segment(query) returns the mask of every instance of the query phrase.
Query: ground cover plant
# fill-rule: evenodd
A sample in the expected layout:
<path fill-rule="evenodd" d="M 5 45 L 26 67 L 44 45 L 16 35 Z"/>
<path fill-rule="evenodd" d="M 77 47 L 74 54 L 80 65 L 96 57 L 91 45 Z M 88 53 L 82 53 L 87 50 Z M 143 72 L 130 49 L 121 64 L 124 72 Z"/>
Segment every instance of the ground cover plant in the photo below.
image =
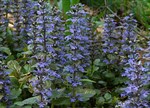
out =
<path fill-rule="evenodd" d="M 95 23 L 88 12 L 84 10 L 84 5 L 80 3 L 71 1 L 72 5 L 67 11 L 67 9 L 62 11 L 56 5 L 51 5 L 43 0 L 31 1 L 33 0 L 1 0 L 0 3 L 0 108 L 149 108 L 150 106 L 150 82 L 150 41 L 148 37 L 144 47 L 141 43 L 140 37 L 137 31 L 138 29 L 138 22 L 134 18 L 134 14 L 129 14 L 124 17 L 118 18 L 117 14 L 107 14 L 105 18 L 104 17 L 103 31 L 100 36 L 96 29 Z"/>

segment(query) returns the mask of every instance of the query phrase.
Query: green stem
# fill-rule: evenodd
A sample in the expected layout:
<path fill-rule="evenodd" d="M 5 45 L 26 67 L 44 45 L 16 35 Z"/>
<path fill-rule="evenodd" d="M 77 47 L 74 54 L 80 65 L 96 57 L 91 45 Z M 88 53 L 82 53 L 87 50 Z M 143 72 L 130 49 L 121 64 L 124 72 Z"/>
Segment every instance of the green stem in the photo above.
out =
<path fill-rule="evenodd" d="M 52 108 L 54 108 L 54 105 L 52 100 L 51 107 Z"/>
<path fill-rule="evenodd" d="M 72 90 L 73 96 L 74 98 L 76 95 L 76 91 L 74 86 L 73 88 L 73 92 Z M 75 81 L 76 72 L 74 72 L 73 75 L 73 80 Z M 75 108 L 75 102 L 72 103 L 72 108 Z"/>
<path fill-rule="evenodd" d="M 72 108 L 75 108 L 76 104 L 75 106 L 75 102 L 73 103 L 72 104 Z"/>

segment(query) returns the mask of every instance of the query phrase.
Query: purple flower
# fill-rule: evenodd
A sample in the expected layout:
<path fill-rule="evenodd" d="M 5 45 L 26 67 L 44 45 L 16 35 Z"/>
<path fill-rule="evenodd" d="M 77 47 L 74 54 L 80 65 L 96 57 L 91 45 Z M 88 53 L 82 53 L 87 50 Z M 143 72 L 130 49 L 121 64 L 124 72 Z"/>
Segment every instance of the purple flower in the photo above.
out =
<path fill-rule="evenodd" d="M 34 76 L 34 77 L 31 81 L 34 91 L 34 95 L 36 95 L 40 96 L 40 98 L 38 102 L 39 103 L 39 107 L 43 108 L 44 107 L 49 103 L 51 102 L 51 95 L 52 97 L 51 91 L 56 88 L 51 89 L 53 88 L 50 87 L 56 84 L 54 82 L 52 85 L 48 85 L 47 81 L 48 82 L 52 82 L 50 81 L 57 82 L 59 81 L 57 80 L 62 80 L 61 78 L 62 66 L 65 62 L 64 55 L 64 49 L 63 45 L 64 39 L 64 26 L 62 18 L 60 16 L 61 12 L 56 9 L 55 8 L 50 11 L 49 12 L 50 9 L 44 1 L 45 0 L 40 0 L 42 1 L 35 2 L 33 9 L 37 10 L 34 12 L 35 14 L 32 18 L 31 16 L 32 22 L 31 26 L 30 24 L 31 30 L 29 33 L 31 35 L 30 39 L 31 38 L 29 43 L 33 46 L 31 50 L 33 53 L 32 59 L 30 61 L 31 65 L 33 64 L 35 65 L 35 69 L 33 70 Z"/>
<path fill-rule="evenodd" d="M 5 104 L 7 108 L 9 108 L 11 104 L 11 99 L 9 98 L 10 94 L 10 89 L 11 85 L 10 87 L 11 84 L 9 74 L 6 69 L 7 69 L 7 66 L 5 62 L 6 62 L 5 60 L 7 59 L 7 55 L 1 50 L 0 51 L 0 93 L 1 97 L 0 99 L 0 103 Z M 8 28 L 9 20 L 7 14 L 9 14 L 11 11 L 11 5 L 12 1 L 1 0 L 0 3 L 0 24 L 1 22 L 0 26 L 1 24 L 0 29 L 1 31 L 0 32 L 2 32 L 0 38 L 1 36 L 0 44 L 1 42 L 0 47 L 4 47 L 6 40 L 5 40 L 8 36 L 8 30 L 7 32 Z"/>
<path fill-rule="evenodd" d="M 11 102 L 10 98 L 9 100 L 10 90 L 10 84 L 11 84 L 9 76 L 8 77 L 9 73 L 7 72 L 6 71 L 6 66 L 3 61 L 4 58 L 5 57 L 0 54 L 0 93 L 2 96 L 0 100 L 0 103 L 6 103 L 7 108 L 10 106 Z"/>
<path fill-rule="evenodd" d="M 64 65 L 64 72 L 67 72 L 68 74 L 67 78 L 66 78 L 68 83 L 70 84 L 72 90 L 71 92 L 72 96 L 71 96 L 72 101 L 70 102 L 74 102 L 77 101 L 76 94 L 75 91 L 76 87 L 80 86 L 82 84 L 80 81 L 80 77 L 82 77 L 82 73 L 85 72 L 85 67 L 86 69 L 88 65 L 89 67 L 90 61 L 90 50 L 89 52 L 90 34 L 91 36 L 90 31 L 91 29 L 89 25 L 90 25 L 90 21 L 89 21 L 87 16 L 87 12 L 84 11 L 82 7 L 82 4 L 79 4 L 71 7 L 71 11 L 67 12 L 67 15 L 71 17 L 70 18 L 66 20 L 68 21 L 66 22 L 70 23 L 66 25 L 68 29 L 65 31 L 70 33 L 69 34 L 65 36 L 65 54 L 66 62 Z M 74 100 L 75 98 L 76 100 Z"/>
<path fill-rule="evenodd" d="M 74 102 L 77 100 L 74 98 L 75 97 L 71 98 L 71 100 L 69 101 Z"/>
<path fill-rule="evenodd" d="M 128 99 L 123 103 L 127 105 L 126 106 L 130 107 L 141 108 L 146 107 L 150 107 L 150 105 L 146 99 L 150 91 L 149 90 L 147 91 L 144 87 L 148 84 L 150 80 L 149 77 L 145 77 L 150 75 L 147 74 L 147 72 L 145 68 L 147 67 L 143 67 L 143 65 L 141 61 L 138 61 L 138 54 L 133 54 L 129 56 L 129 59 L 127 63 L 126 64 L 125 71 L 122 75 L 127 77 L 129 79 L 126 83 L 127 87 L 124 88 L 123 90 L 124 90 L 123 94 L 129 97 L 128 98 Z M 127 108 L 123 106 L 121 106 L 124 108 Z"/>

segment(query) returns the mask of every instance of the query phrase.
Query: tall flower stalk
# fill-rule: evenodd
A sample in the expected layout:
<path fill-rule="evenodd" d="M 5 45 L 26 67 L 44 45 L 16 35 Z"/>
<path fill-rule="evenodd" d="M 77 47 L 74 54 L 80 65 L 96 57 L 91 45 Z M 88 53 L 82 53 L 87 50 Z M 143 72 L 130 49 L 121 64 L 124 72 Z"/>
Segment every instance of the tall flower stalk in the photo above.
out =
<path fill-rule="evenodd" d="M 48 97 L 50 97 L 51 93 L 51 88 L 46 88 L 45 82 L 47 82 L 47 80 L 50 80 L 48 73 L 52 71 L 51 70 L 47 68 L 49 64 L 50 60 L 47 55 L 47 53 L 48 51 L 46 42 L 47 44 L 46 35 L 47 37 L 46 30 L 46 22 L 49 17 L 47 16 L 46 9 L 46 5 L 44 1 L 42 0 L 43 1 L 38 1 L 36 7 L 37 5 L 37 15 L 36 20 L 37 21 L 33 22 L 33 26 L 35 26 L 35 29 L 33 29 L 33 35 L 35 35 L 32 42 L 33 42 L 33 49 L 35 52 L 33 57 L 37 65 L 35 71 L 34 69 L 35 79 L 32 80 L 32 84 L 34 91 L 34 95 L 39 95 L 40 97 L 39 101 L 38 99 L 39 106 L 40 108 L 44 108 L 48 103 L 49 101 Z"/>
<path fill-rule="evenodd" d="M 21 35 L 23 20 L 23 16 L 21 15 L 22 11 L 22 5 L 23 5 L 21 0 L 12 0 L 12 4 L 11 8 L 12 10 L 12 14 L 14 17 L 14 28 L 13 26 L 14 30 L 13 33 L 13 37 L 14 45 L 13 43 L 14 47 L 13 45 L 15 51 L 21 51 L 25 45 L 25 43 L 23 41 L 24 38 L 22 34 Z M 21 47 L 18 47 L 19 46 Z"/>
<path fill-rule="evenodd" d="M 124 108 L 138 108 L 149 107 L 149 104 L 147 100 L 146 99 L 149 93 L 149 90 L 146 90 L 145 87 L 149 82 L 149 76 L 147 72 L 147 68 L 143 66 L 142 62 L 139 60 L 138 59 L 139 55 L 136 53 L 131 55 L 130 54 L 128 61 L 126 69 L 125 67 L 125 71 L 122 75 L 122 76 L 126 76 L 129 80 L 126 83 L 127 87 L 123 89 L 125 91 L 122 94 L 122 96 L 128 96 L 128 99 L 124 102 L 122 103 L 121 107 Z"/>
<path fill-rule="evenodd" d="M 33 54 L 32 59 L 29 63 L 36 64 L 36 67 L 33 73 L 34 73 L 34 78 L 32 81 L 31 80 L 34 91 L 34 95 L 36 95 L 40 96 L 40 98 L 38 102 L 40 108 L 44 108 L 48 103 L 51 103 L 52 108 L 53 106 L 52 100 L 51 98 L 53 89 L 55 89 L 57 90 L 53 84 L 54 80 L 59 80 L 61 77 L 59 70 L 61 70 L 60 67 L 62 67 L 61 64 L 62 55 L 61 54 L 61 47 L 62 43 L 61 42 L 63 39 L 63 35 L 62 31 L 64 30 L 63 22 L 60 16 L 60 12 L 55 9 L 57 8 L 50 9 L 48 5 L 44 1 L 38 1 L 35 6 L 36 9 L 38 9 L 36 12 L 36 17 L 34 16 L 32 21 L 33 21 L 30 35 L 32 36 L 33 34 L 33 38 L 30 39 L 28 43 L 32 46 L 33 49 L 32 49 L 34 56 Z"/>
<path fill-rule="evenodd" d="M 122 57 L 122 61 L 120 62 L 124 63 L 128 62 L 125 60 L 128 60 L 128 55 L 129 55 L 136 52 L 138 49 L 135 48 L 138 47 L 137 39 L 137 35 L 135 31 L 137 27 L 137 22 L 134 18 L 133 20 L 133 16 L 131 13 L 130 15 L 123 18 L 122 22 L 123 22 L 122 24 L 123 28 L 121 40 L 121 48 L 120 53 L 121 51 L 120 56 Z"/>
<path fill-rule="evenodd" d="M 24 42 L 27 43 L 27 42 L 30 38 L 29 34 L 31 30 L 31 26 L 32 24 L 35 11 L 34 6 L 35 8 L 34 4 L 35 6 L 35 2 L 30 0 L 22 0 L 21 7 L 20 5 L 21 9 L 20 8 L 21 12 L 20 15 L 23 17 L 21 31 L 20 31 L 24 38 Z"/>
<path fill-rule="evenodd" d="M 1 38 L 4 39 L 3 41 L 7 38 L 8 33 L 8 29 L 10 21 L 9 20 L 9 16 L 8 16 L 11 12 L 10 6 L 11 2 L 12 1 L 6 1 L 8 0 L 4 1 L 6 0 L 1 0 L 0 3 L 0 30 L 2 33 Z M 3 43 L 5 42 L 1 42 Z"/>
<path fill-rule="evenodd" d="M 10 12 L 10 7 L 11 1 L 5 0 L 1 0 L 0 3 L 0 34 L 1 32 L 0 41 L 1 44 L 0 45 L 1 50 L 0 51 L 0 96 L 1 94 L 0 100 L 1 106 L 3 103 L 5 107 L 6 105 L 6 108 L 9 108 L 11 103 L 10 98 L 9 100 L 10 90 L 10 82 L 9 73 L 6 71 L 7 67 L 5 61 L 5 60 L 7 57 L 2 50 L 2 47 L 4 47 L 6 41 L 7 35 L 8 37 L 8 32 L 9 20 L 8 15 Z"/>
<path fill-rule="evenodd" d="M 10 80 L 8 75 L 10 74 L 6 71 L 6 64 L 4 62 L 4 56 L 0 51 L 0 95 L 2 95 L 2 97 L 0 99 L 0 103 L 3 103 L 5 107 L 6 106 L 8 108 L 9 108 L 9 107 L 11 103 L 10 98 L 9 100 L 10 90 Z"/>
<path fill-rule="evenodd" d="M 137 36 L 135 32 L 136 25 L 136 21 L 131 17 L 133 16 L 128 16 L 126 17 L 125 17 L 123 21 L 124 21 L 124 31 L 122 41 L 123 42 L 122 47 L 124 54 L 125 57 L 127 57 L 123 59 L 123 63 L 125 63 L 124 68 L 125 66 L 124 70 L 125 70 L 122 74 L 122 76 L 124 76 L 128 78 L 128 80 L 125 84 L 127 85 L 123 90 L 122 96 L 126 96 L 128 97 L 127 100 L 120 105 L 121 107 L 122 108 L 145 108 L 150 107 L 150 106 L 147 100 L 146 99 L 150 91 L 144 88 L 148 85 L 150 79 L 149 78 L 148 71 L 148 67 L 144 66 L 144 65 L 141 60 L 140 56 L 138 52 L 140 49 L 137 43 Z"/>
<path fill-rule="evenodd" d="M 102 40 L 102 50 L 104 53 L 105 58 L 104 61 L 106 64 L 113 64 L 117 63 L 117 61 L 119 58 L 118 59 L 119 55 L 118 57 L 119 47 L 120 43 L 119 42 L 120 35 L 118 35 L 116 30 L 117 28 L 116 23 L 113 16 L 112 17 L 108 16 L 107 17 L 105 20 L 104 26 L 104 30 Z"/>
<path fill-rule="evenodd" d="M 71 96 L 72 107 L 75 108 L 75 103 L 78 101 L 82 101 L 76 90 L 78 87 L 82 85 L 81 81 L 82 75 L 85 71 L 85 69 L 88 65 L 89 67 L 89 36 L 88 31 L 90 31 L 89 25 L 90 25 L 89 21 L 87 17 L 87 13 L 83 10 L 83 5 L 79 4 L 71 7 L 72 11 L 67 12 L 67 15 L 71 17 L 68 20 L 67 18 L 67 23 L 71 23 L 66 27 L 68 27 L 68 31 L 65 32 L 68 34 L 65 38 L 66 42 L 66 52 L 65 57 L 67 61 L 64 68 L 64 71 L 68 73 L 67 80 L 67 81 L 70 85 L 72 93 L 69 94 L 70 98 Z"/>

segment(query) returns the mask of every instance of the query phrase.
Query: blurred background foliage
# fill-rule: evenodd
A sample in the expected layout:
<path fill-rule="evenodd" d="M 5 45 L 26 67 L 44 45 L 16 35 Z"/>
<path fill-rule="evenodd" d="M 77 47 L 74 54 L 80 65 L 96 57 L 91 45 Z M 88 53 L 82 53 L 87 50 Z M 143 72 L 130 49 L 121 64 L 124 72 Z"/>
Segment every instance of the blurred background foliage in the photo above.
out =
<path fill-rule="evenodd" d="M 98 20 L 105 17 L 106 14 L 112 14 L 116 13 L 118 17 L 122 17 L 128 15 L 129 13 L 133 13 L 134 15 L 134 16 L 139 23 L 139 27 L 147 31 L 150 29 L 150 0 L 47 0 L 52 6 L 54 5 L 58 6 L 58 8 L 62 10 L 65 16 L 65 12 L 66 12 L 71 8 L 69 7 L 80 2 L 84 4 L 85 4 L 85 6 L 86 10 L 90 11 L 94 20 Z"/>

